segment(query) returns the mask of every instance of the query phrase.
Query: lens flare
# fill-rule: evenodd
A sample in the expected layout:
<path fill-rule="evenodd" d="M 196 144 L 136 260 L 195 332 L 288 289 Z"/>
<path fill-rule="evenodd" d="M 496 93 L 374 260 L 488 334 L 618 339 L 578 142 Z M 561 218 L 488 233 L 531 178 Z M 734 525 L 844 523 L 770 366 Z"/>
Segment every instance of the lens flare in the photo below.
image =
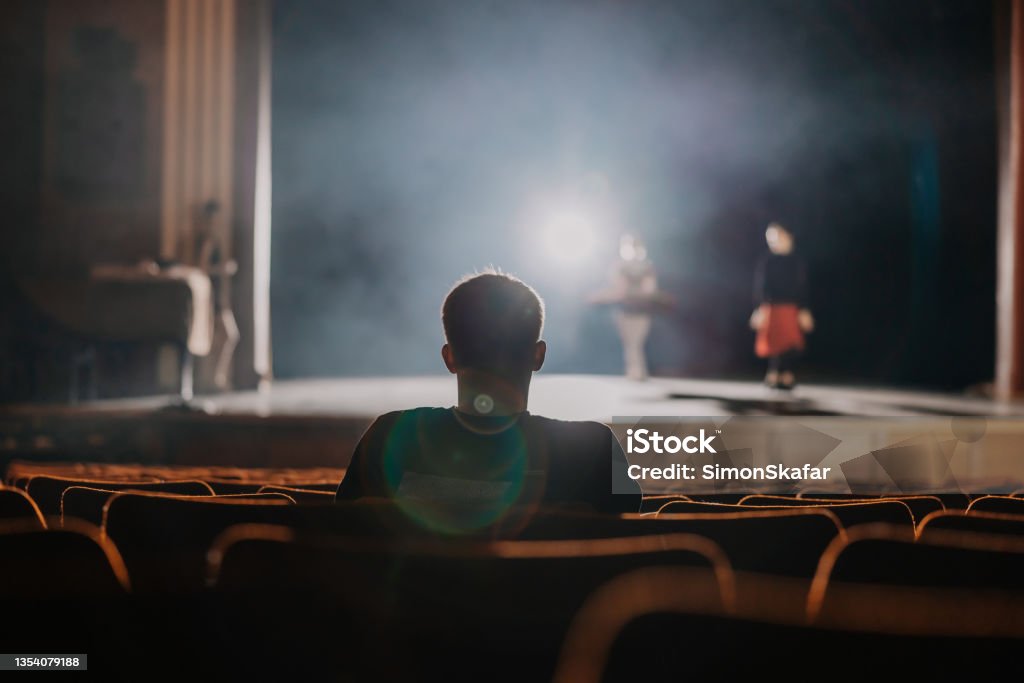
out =
<path fill-rule="evenodd" d="M 482 459 L 469 444 L 456 439 L 439 441 L 420 432 L 422 424 L 413 413 L 407 413 L 396 421 L 386 440 L 383 457 L 383 474 L 391 499 L 414 522 L 434 532 L 455 536 L 473 534 L 502 520 L 513 506 L 522 504 L 525 490 L 531 488 L 526 481 L 530 473 L 528 451 L 523 431 L 517 423 L 497 433 L 488 432 L 493 457 Z M 478 477 L 470 477 L 466 473 L 476 473 Z"/>

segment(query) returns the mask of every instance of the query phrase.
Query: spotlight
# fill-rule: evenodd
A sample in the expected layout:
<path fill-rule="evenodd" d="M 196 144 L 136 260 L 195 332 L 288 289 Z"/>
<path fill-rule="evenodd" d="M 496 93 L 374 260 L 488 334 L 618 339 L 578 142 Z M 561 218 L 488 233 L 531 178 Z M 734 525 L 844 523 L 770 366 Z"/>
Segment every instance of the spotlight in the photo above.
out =
<path fill-rule="evenodd" d="M 563 265 L 572 265 L 584 262 L 592 255 L 597 243 L 597 237 L 593 221 L 581 212 L 571 211 L 559 211 L 551 214 L 542 224 L 542 244 L 548 258 Z"/>

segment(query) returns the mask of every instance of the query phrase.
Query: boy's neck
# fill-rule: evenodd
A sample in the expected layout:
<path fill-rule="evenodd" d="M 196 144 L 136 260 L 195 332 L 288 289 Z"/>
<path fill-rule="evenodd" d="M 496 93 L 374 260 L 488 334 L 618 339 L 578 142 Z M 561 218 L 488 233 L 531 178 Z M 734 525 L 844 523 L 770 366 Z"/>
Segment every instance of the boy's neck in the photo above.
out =
<path fill-rule="evenodd" d="M 458 399 L 457 408 L 460 412 L 472 415 L 491 416 L 514 415 L 527 411 L 529 389 L 532 372 L 516 377 L 503 377 L 479 371 L 464 370 L 457 373 L 458 391 Z"/>

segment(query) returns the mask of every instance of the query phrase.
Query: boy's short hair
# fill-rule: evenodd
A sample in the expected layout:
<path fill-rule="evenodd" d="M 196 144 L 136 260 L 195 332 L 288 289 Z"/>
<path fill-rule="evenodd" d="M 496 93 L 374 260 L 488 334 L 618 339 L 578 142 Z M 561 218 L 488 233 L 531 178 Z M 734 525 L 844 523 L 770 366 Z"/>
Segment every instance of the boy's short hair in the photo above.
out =
<path fill-rule="evenodd" d="M 446 340 L 458 365 L 468 368 L 491 370 L 521 370 L 533 361 L 535 344 L 540 338 L 543 325 L 544 311 L 543 302 L 535 290 L 516 277 L 493 269 L 463 277 L 450 290 L 442 305 L 442 321 Z"/>

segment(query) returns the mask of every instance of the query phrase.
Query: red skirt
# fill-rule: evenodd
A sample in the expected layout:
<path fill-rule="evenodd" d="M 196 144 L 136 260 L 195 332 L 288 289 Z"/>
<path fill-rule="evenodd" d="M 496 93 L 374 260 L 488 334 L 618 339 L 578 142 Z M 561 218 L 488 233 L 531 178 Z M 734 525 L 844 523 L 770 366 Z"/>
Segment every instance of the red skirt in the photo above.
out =
<path fill-rule="evenodd" d="M 764 358 L 777 356 L 789 351 L 803 351 L 805 344 L 804 335 L 800 327 L 798 318 L 799 312 L 798 306 L 793 304 L 762 304 L 760 309 L 763 317 L 761 326 L 757 332 L 755 343 L 755 352 L 758 357 Z"/>

